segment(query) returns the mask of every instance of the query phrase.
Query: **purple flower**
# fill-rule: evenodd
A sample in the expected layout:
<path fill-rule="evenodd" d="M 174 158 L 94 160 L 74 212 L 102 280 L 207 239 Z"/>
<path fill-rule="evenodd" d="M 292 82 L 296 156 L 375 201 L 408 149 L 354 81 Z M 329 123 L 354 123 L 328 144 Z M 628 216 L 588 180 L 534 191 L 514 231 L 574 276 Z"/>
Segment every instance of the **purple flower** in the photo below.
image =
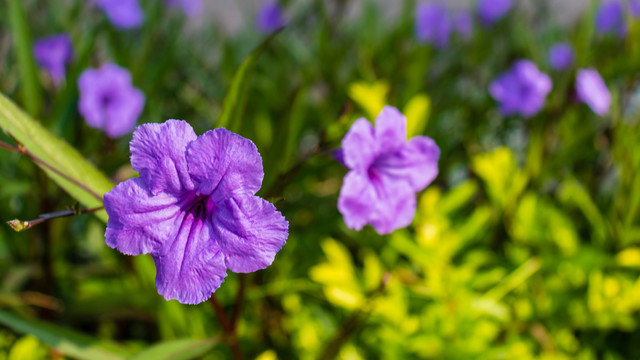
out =
<path fill-rule="evenodd" d="M 534 115 L 540 111 L 544 106 L 546 97 L 552 87 L 552 83 L 549 76 L 539 71 L 536 65 L 530 61 L 526 60 L 519 60 L 514 64 L 510 70 L 504 73 L 491 83 L 489 89 L 491 96 L 499 102 L 501 113 L 506 116 L 514 114 L 519 114 L 525 117 L 529 117 Z"/>
<path fill-rule="evenodd" d="M 64 81 L 66 74 L 66 66 L 73 60 L 73 48 L 70 37 L 66 34 L 60 34 L 43 38 L 36 41 L 33 47 L 34 56 L 37 64 L 49 74 L 56 86 L 60 85 Z"/>
<path fill-rule="evenodd" d="M 624 18 L 624 12 L 622 3 L 618 0 L 611 0 L 602 3 L 597 12 L 595 20 L 596 24 L 596 30 L 602 34 L 614 33 L 621 37 L 625 35 L 627 30 Z"/>
<path fill-rule="evenodd" d="M 630 12 L 634 18 L 638 18 L 640 15 L 640 0 L 630 0 L 629 7 Z"/>
<path fill-rule="evenodd" d="M 80 94 L 79 105 L 79 110 L 90 127 L 101 129 L 111 138 L 116 138 L 131 132 L 144 107 L 145 97 L 143 93 L 132 85 L 131 77 L 128 71 L 114 64 L 107 64 L 99 69 L 90 69 L 83 72 L 78 80 L 78 85 Z"/>
<path fill-rule="evenodd" d="M 180 7 L 184 14 L 190 17 L 196 16 L 202 13 L 204 6 L 202 0 L 167 0 L 167 4 L 172 7 Z"/>
<path fill-rule="evenodd" d="M 462 37 L 466 39 L 470 37 L 472 33 L 473 29 L 473 21 L 471 15 L 467 10 L 461 10 L 453 15 L 452 20 L 453 26 L 456 31 Z"/>
<path fill-rule="evenodd" d="M 414 216 L 416 208 L 416 193 L 423 190 L 434 180 L 438 173 L 437 163 L 441 151 L 432 139 L 424 136 L 417 136 L 406 142 L 406 118 L 395 108 L 386 105 L 376 119 L 375 130 L 370 122 L 362 118 L 357 120 L 342 140 L 342 145 L 345 164 L 350 170 L 345 177 L 338 200 L 338 207 L 348 228 L 359 230 L 366 224 L 371 224 L 379 234 L 386 234 L 410 224 Z"/>
<path fill-rule="evenodd" d="M 114 27 L 121 29 L 131 29 L 140 27 L 144 20 L 144 14 L 137 0 L 93 0 L 107 16 Z"/>
<path fill-rule="evenodd" d="M 269 1 L 262 4 L 258 12 L 256 19 L 256 23 L 257 27 L 261 32 L 266 33 L 271 33 L 276 31 L 285 26 L 286 22 L 283 13 L 282 9 L 278 2 L 273 1 Z"/>
<path fill-rule="evenodd" d="M 419 41 L 432 44 L 438 48 L 442 48 L 448 45 L 452 27 L 447 8 L 443 3 L 422 3 L 416 8 L 415 19 L 415 26 L 416 36 Z"/>
<path fill-rule="evenodd" d="M 488 26 L 498 21 L 502 18 L 508 13 L 512 6 L 512 0 L 479 0 L 477 4 L 478 11 L 480 18 L 485 25 Z"/>
<path fill-rule="evenodd" d="M 548 56 L 549 56 L 549 62 L 551 66 L 554 70 L 559 71 L 563 70 L 571 66 L 574 60 L 574 53 L 572 48 L 569 44 L 565 43 L 557 43 L 550 48 Z"/>
<path fill-rule="evenodd" d="M 261 158 L 255 145 L 249 140 L 222 128 L 216 129 L 197 136 L 187 121 L 169 120 L 161 124 L 143 124 L 135 130 L 130 146 L 132 168 L 140 173 L 140 177 L 122 182 L 104 196 L 104 204 L 109 217 L 105 236 L 107 245 L 127 255 L 152 254 L 157 269 L 156 282 L 158 293 L 168 300 L 175 299 L 184 304 L 197 304 L 207 299 L 222 283 L 228 270 L 241 273 L 255 272 L 270 265 L 288 237 L 288 223 L 275 206 L 254 194 L 260 189 L 264 175 Z"/>
<path fill-rule="evenodd" d="M 608 112 L 611 101 L 611 95 L 605 83 L 597 71 L 593 69 L 579 69 L 576 80 L 576 92 L 579 99 L 586 104 L 597 114 L 603 116 Z"/>

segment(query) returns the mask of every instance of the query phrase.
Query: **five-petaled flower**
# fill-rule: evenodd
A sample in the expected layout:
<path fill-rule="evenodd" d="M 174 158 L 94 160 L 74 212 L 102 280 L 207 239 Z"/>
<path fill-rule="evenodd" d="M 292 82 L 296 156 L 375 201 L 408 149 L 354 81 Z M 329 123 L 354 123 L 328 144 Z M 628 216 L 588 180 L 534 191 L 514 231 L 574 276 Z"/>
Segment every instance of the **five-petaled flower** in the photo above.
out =
<path fill-rule="evenodd" d="M 438 173 L 439 148 L 431 138 L 424 136 L 416 136 L 407 142 L 406 119 L 395 107 L 386 106 L 376 118 L 375 128 L 364 118 L 358 119 L 342 140 L 342 146 L 344 163 L 350 170 L 345 177 L 338 200 L 338 207 L 348 227 L 359 230 L 366 224 L 371 224 L 379 234 L 386 234 L 408 225 L 412 222 L 416 209 L 416 193 L 423 190 L 434 180 Z"/>
<path fill-rule="evenodd" d="M 105 236 L 107 245 L 129 255 L 151 254 L 157 267 L 156 284 L 159 292 L 166 300 L 175 299 L 182 303 L 196 304 L 206 300 L 222 283 L 228 270 L 241 273 L 255 272 L 270 265 L 288 237 L 288 223 L 275 206 L 254 194 L 260 189 L 263 178 L 262 160 L 255 145 L 249 140 L 222 128 L 215 129 L 197 137 L 189 124 L 179 120 L 169 120 L 161 124 L 143 124 L 136 129 L 130 144 L 132 166 L 141 176 L 121 183 L 105 195 L 104 204 L 109 217 Z"/>
<path fill-rule="evenodd" d="M 519 114 L 525 117 L 530 117 L 536 114 L 544 107 L 547 94 L 551 91 L 552 83 L 549 76 L 541 72 L 533 62 L 526 60 L 519 60 L 514 64 L 510 70 L 504 73 L 491 83 L 489 89 L 490 95 L 500 103 L 500 110 L 503 115 L 507 116 L 515 114 Z"/>
<path fill-rule="evenodd" d="M 72 60 L 74 55 L 72 43 L 70 37 L 66 34 L 58 34 L 40 39 L 34 43 L 33 50 L 35 59 L 39 66 L 47 72 L 57 87 L 64 81 L 66 74 L 66 67 Z"/>
<path fill-rule="evenodd" d="M 144 109 L 145 97 L 143 93 L 132 85 L 131 76 L 127 70 L 114 64 L 105 64 L 101 69 L 90 69 L 83 72 L 78 80 L 78 84 L 80 96 L 79 103 L 79 110 L 90 127 L 101 129 L 111 138 L 116 138 L 130 133 L 133 129 L 138 118 Z"/>

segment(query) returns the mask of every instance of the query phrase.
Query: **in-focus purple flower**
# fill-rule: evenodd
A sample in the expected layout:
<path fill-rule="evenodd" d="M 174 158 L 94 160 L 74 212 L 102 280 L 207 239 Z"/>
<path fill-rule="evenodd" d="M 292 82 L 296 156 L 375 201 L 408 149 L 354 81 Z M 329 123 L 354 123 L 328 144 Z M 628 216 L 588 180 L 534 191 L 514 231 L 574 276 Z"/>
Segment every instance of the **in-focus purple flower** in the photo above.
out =
<path fill-rule="evenodd" d="M 386 106 L 376 118 L 375 128 L 364 118 L 358 119 L 342 140 L 344 162 L 350 170 L 345 177 L 338 200 L 338 207 L 348 228 L 359 230 L 370 223 L 379 234 L 386 234 L 409 225 L 413 219 L 416 208 L 416 193 L 423 190 L 434 180 L 438 173 L 439 148 L 430 137 L 418 136 L 406 141 L 406 118 L 394 107 Z"/>
<path fill-rule="evenodd" d="M 131 132 L 144 107 L 145 97 L 143 93 L 132 85 L 131 76 L 128 71 L 114 64 L 106 64 L 99 69 L 90 69 L 83 72 L 78 80 L 78 84 L 80 96 L 79 103 L 79 110 L 90 127 L 101 129 L 111 138 L 116 138 Z"/>
<path fill-rule="evenodd" d="M 249 140 L 222 128 L 214 129 L 198 137 L 187 122 L 179 120 L 169 120 L 161 124 L 143 124 L 135 130 L 130 146 L 132 168 L 140 173 L 140 177 L 122 182 L 104 196 L 104 204 L 109 217 L 105 236 L 107 245 L 127 255 L 152 254 L 157 269 L 156 282 L 158 293 L 168 300 L 175 299 L 184 304 L 197 304 L 207 299 L 222 283 L 228 270 L 239 273 L 255 272 L 270 265 L 288 237 L 288 223 L 274 205 L 255 195 L 261 186 L 264 174 L 261 157 L 255 145 Z"/>
<path fill-rule="evenodd" d="M 260 6 L 256 19 L 256 25 L 259 31 L 266 33 L 270 33 L 274 32 L 278 30 L 286 25 L 286 21 L 281 7 L 278 2 L 274 1 L 267 1 Z"/>
<path fill-rule="evenodd" d="M 519 114 L 524 117 L 530 117 L 536 114 L 544 107 L 546 97 L 552 87 L 552 83 L 550 77 L 544 73 L 540 72 L 536 65 L 532 62 L 527 60 L 519 60 L 514 64 L 510 70 L 504 73 L 491 83 L 489 89 L 491 96 L 499 102 L 501 113 L 506 116 L 515 114 Z"/>
<path fill-rule="evenodd" d="M 609 111 L 611 100 L 611 95 L 605 83 L 599 73 L 594 69 L 580 69 L 577 74 L 576 81 L 576 92 L 579 99 L 586 104 L 598 115 L 603 116 Z"/>
<path fill-rule="evenodd" d="M 595 20 L 596 24 L 596 29 L 599 33 L 604 34 L 612 33 L 622 37 L 626 35 L 627 30 L 624 15 L 624 11 L 622 3 L 618 0 L 610 0 L 602 3 L 598 9 Z"/>
<path fill-rule="evenodd" d="M 452 19 L 453 27 L 455 30 L 461 37 L 466 39 L 470 37 L 473 31 L 473 22 L 471 14 L 466 10 L 461 10 L 452 15 Z"/>
<path fill-rule="evenodd" d="M 167 4 L 172 7 L 180 7 L 184 14 L 190 17 L 196 16 L 202 13 L 204 6 L 202 0 L 167 0 Z"/>
<path fill-rule="evenodd" d="M 93 0 L 97 5 L 107 16 L 114 27 L 121 29 L 132 29 L 140 27 L 144 21 L 144 13 L 137 0 Z"/>
<path fill-rule="evenodd" d="M 52 79 L 56 86 L 60 85 L 64 80 L 66 75 L 66 67 L 72 60 L 74 55 L 72 43 L 70 37 L 66 34 L 60 34 L 43 38 L 36 41 L 33 47 L 34 57 L 38 65 L 46 71 Z"/>
<path fill-rule="evenodd" d="M 640 17 L 640 0 L 630 0 L 629 4 L 629 8 L 630 12 L 634 18 L 636 18 Z"/>
<path fill-rule="evenodd" d="M 501 19 L 508 13 L 512 6 L 512 0 L 479 0 L 477 4 L 478 12 L 480 18 L 484 25 L 488 26 L 493 24 Z"/>
<path fill-rule="evenodd" d="M 434 2 L 420 3 L 416 9 L 415 18 L 415 26 L 416 36 L 419 41 L 431 44 L 438 48 L 442 48 L 448 45 L 452 27 L 447 8 L 444 3 Z"/>
<path fill-rule="evenodd" d="M 574 53 L 573 49 L 569 44 L 565 43 L 557 43 L 552 46 L 549 51 L 549 62 L 553 70 L 559 71 L 563 70 L 569 67 L 573 64 L 574 58 Z"/>

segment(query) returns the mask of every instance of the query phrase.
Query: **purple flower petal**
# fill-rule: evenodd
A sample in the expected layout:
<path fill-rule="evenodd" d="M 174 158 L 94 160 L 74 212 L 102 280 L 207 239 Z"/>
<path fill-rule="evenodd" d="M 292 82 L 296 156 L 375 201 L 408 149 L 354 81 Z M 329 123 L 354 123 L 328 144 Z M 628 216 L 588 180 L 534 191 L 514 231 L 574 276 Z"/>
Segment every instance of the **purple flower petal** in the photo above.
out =
<path fill-rule="evenodd" d="M 142 179 L 134 178 L 121 183 L 109 192 L 105 194 L 104 199 L 105 208 L 109 216 L 105 237 L 107 245 L 127 255 L 137 255 L 150 253 L 160 248 L 165 237 L 174 237 L 182 220 L 179 199 L 169 194 L 164 193 L 154 196 L 150 193 Z"/>
<path fill-rule="evenodd" d="M 137 0 L 93 0 L 107 16 L 114 27 L 121 29 L 131 29 L 140 27 L 144 21 L 144 13 Z"/>
<path fill-rule="evenodd" d="M 519 114 L 525 117 L 530 117 L 538 113 L 544 106 L 546 98 L 552 87 L 552 83 L 549 76 L 539 71 L 535 64 L 527 60 L 521 60 L 516 62 L 508 72 L 502 74 L 490 84 L 489 91 L 492 97 L 497 100 L 500 104 L 501 113 L 505 116 L 515 114 Z"/>
<path fill-rule="evenodd" d="M 624 11 L 622 3 L 618 0 L 610 0 L 602 3 L 598 9 L 595 20 L 596 24 L 596 30 L 602 34 L 614 33 L 621 37 L 625 35 L 627 30 L 624 17 Z"/>
<path fill-rule="evenodd" d="M 343 216 L 345 222 L 348 227 L 360 231 L 369 221 L 370 215 L 374 212 L 376 198 L 375 190 L 366 173 L 362 173 L 357 171 L 349 171 L 344 179 L 338 201 L 338 209 Z"/>
<path fill-rule="evenodd" d="M 73 48 L 70 37 L 66 34 L 60 34 L 43 38 L 36 41 L 33 47 L 34 57 L 38 65 L 46 71 L 52 79 L 56 86 L 60 85 L 64 80 L 66 75 L 66 67 L 72 60 L 74 55 Z"/>
<path fill-rule="evenodd" d="M 223 282 L 227 269 L 239 272 L 250 272 L 265 268 L 273 262 L 275 255 L 285 243 L 288 236 L 288 223 L 271 203 L 252 195 L 260 188 L 263 175 L 261 158 L 253 142 L 223 129 L 216 129 L 198 137 L 185 121 L 170 120 L 162 124 L 144 124 L 137 128 L 131 142 L 132 166 L 140 172 L 140 178 L 127 180 L 105 194 L 105 208 L 109 216 L 106 234 L 107 244 L 127 254 L 151 253 L 157 268 L 156 284 L 159 293 L 167 299 L 176 299 L 182 303 L 194 304 L 206 300 Z"/>
<path fill-rule="evenodd" d="M 145 99 L 144 94 L 131 84 L 131 77 L 128 71 L 114 64 L 107 64 L 99 69 L 90 69 L 83 72 L 78 80 L 78 85 L 80 94 L 79 105 L 79 110 L 90 127 L 101 129 L 110 137 L 116 138 L 131 132 L 144 107 Z"/>
<path fill-rule="evenodd" d="M 189 124 L 181 120 L 169 120 L 162 124 L 152 123 L 142 125 L 137 128 L 130 143 L 131 157 L 131 163 L 134 170 L 138 171 L 150 190 L 154 195 L 164 192 L 175 194 L 194 189 L 194 184 L 189 174 L 185 152 L 189 143 L 196 140 L 197 136 Z"/>
<path fill-rule="evenodd" d="M 263 3 L 259 9 L 256 19 L 256 23 L 258 30 L 264 33 L 271 33 L 276 31 L 285 26 L 286 22 L 282 9 L 278 2 L 274 1 L 268 1 Z"/>
<path fill-rule="evenodd" d="M 637 19 L 640 15 L 640 0 L 630 0 L 629 5 L 629 10 L 633 17 Z"/>
<path fill-rule="evenodd" d="M 246 273 L 263 269 L 272 264 L 276 254 L 284 245 L 288 236 L 288 223 L 274 205 L 263 199 L 255 196 L 241 196 L 228 198 L 222 202 L 216 203 L 216 210 L 213 215 L 214 234 L 220 245 L 224 254 L 227 268 L 233 272 Z"/>
<path fill-rule="evenodd" d="M 158 293 L 168 300 L 174 299 L 185 304 L 196 304 L 208 299 L 211 295 L 221 284 L 226 276 L 226 268 L 223 254 L 220 249 L 218 242 L 214 239 L 213 230 L 211 224 L 200 210 L 192 210 L 187 212 L 176 236 L 167 238 L 161 252 L 152 253 L 157 268 L 156 283 Z"/>
<path fill-rule="evenodd" d="M 397 150 L 405 145 L 407 136 L 407 122 L 405 116 L 395 108 L 390 106 L 385 106 L 381 112 L 376 118 L 375 133 L 379 148 L 385 148 L 390 151 Z"/>
<path fill-rule="evenodd" d="M 574 55 L 573 48 L 569 44 L 565 43 L 557 43 L 550 48 L 549 53 L 549 62 L 551 66 L 554 70 L 559 71 L 563 70 L 569 67 L 573 64 L 574 59 Z"/>
<path fill-rule="evenodd" d="M 351 128 L 342 141 L 342 153 L 345 164 L 352 169 L 364 170 L 368 168 L 373 161 L 377 153 L 377 145 L 375 139 L 375 135 L 374 128 L 368 120 L 362 118 L 355 121 Z"/>
<path fill-rule="evenodd" d="M 473 20 L 471 14 L 466 10 L 461 10 L 453 15 L 452 20 L 453 26 L 456 31 L 463 38 L 468 39 L 471 35 L 473 31 Z"/>
<path fill-rule="evenodd" d="M 432 44 L 438 48 L 442 48 L 448 45 L 452 27 L 447 8 L 444 3 L 428 2 L 430 3 L 422 3 L 417 7 L 415 15 L 415 26 L 416 36 L 419 41 Z"/>
<path fill-rule="evenodd" d="M 438 173 L 438 169 L 437 165 L 440 154 L 440 150 L 432 139 L 424 136 L 419 136 L 411 139 L 408 143 L 401 151 L 392 153 L 379 157 L 372 167 L 379 173 L 390 178 L 409 183 L 414 192 L 418 192 L 424 190 L 436 177 Z"/>
<path fill-rule="evenodd" d="M 202 135 L 188 146 L 186 154 L 188 163 L 189 173 L 195 184 L 195 189 L 201 194 L 210 195 L 217 199 L 222 196 L 237 195 L 253 195 L 260 189 L 264 174 L 262 164 L 262 160 L 254 143 L 249 140 L 222 128 L 218 128 Z"/>
<path fill-rule="evenodd" d="M 364 118 L 356 121 L 343 140 L 343 151 L 346 164 L 350 170 L 344 178 L 338 201 L 338 207 L 348 227 L 358 230 L 369 223 L 381 234 L 386 234 L 411 223 L 415 213 L 416 204 L 415 193 L 425 188 L 437 175 L 437 163 L 439 155 L 439 149 L 432 140 L 426 137 L 417 137 L 406 142 L 406 118 L 395 108 L 386 106 L 376 119 L 375 130 Z"/>
<path fill-rule="evenodd" d="M 597 114 L 604 117 L 609 110 L 611 99 L 611 95 L 604 81 L 597 71 L 593 69 L 579 69 L 576 80 L 576 90 L 578 98 L 587 105 Z"/>
<path fill-rule="evenodd" d="M 512 0 L 479 0 L 477 4 L 478 12 L 481 19 L 484 25 L 488 26 L 493 24 L 501 19 L 508 13 L 512 6 Z"/>

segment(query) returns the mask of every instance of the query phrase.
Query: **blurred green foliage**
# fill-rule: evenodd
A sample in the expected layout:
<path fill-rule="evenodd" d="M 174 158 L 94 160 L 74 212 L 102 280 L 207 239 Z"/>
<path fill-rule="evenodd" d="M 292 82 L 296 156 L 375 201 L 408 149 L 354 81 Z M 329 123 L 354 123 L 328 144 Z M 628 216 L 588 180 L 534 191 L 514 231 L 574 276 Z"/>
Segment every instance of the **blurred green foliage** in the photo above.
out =
<path fill-rule="evenodd" d="M 269 268 L 249 276 L 237 337 L 245 356 L 263 360 L 296 358 L 391 359 L 640 359 L 640 315 L 640 79 L 640 22 L 632 22 L 626 40 L 593 33 L 594 2 L 576 25 L 565 29 L 551 22 L 547 8 L 540 4 L 529 12 L 515 11 L 491 29 L 476 25 L 471 40 L 456 39 L 447 49 L 437 50 L 416 42 L 413 35 L 413 1 L 405 1 L 398 19 L 390 20 L 373 4 L 367 1 L 355 16 L 348 1 L 288 1 L 292 23 L 265 48 L 248 83 L 232 79 L 244 60 L 264 39 L 250 24 L 231 36 L 206 19 L 200 27 L 191 26 L 183 15 L 154 0 L 141 1 L 148 17 L 142 30 L 115 31 L 100 12 L 83 0 L 53 4 L 40 0 L 25 0 L 0 3 L 0 89 L 117 183 L 134 175 L 128 162 L 128 136 L 114 141 L 86 126 L 77 112 L 77 76 L 88 67 L 112 60 L 132 71 L 134 83 L 145 92 L 148 101 L 140 123 L 177 118 L 188 120 L 199 133 L 217 126 L 229 89 L 238 89 L 236 103 L 247 105 L 226 117 L 233 128 L 256 143 L 264 159 L 265 181 L 261 195 L 273 197 L 291 224 L 289 241 Z M 92 215 L 50 221 L 22 234 L 0 226 L 0 359 L 87 358 L 230 358 L 224 334 L 209 303 L 189 306 L 163 300 L 156 292 L 154 263 L 149 256 L 127 257 L 104 245 L 104 223 Z M 346 228 L 335 206 L 345 170 L 330 156 L 353 121 L 362 116 L 372 119 L 383 105 L 392 104 L 407 114 L 410 135 L 428 134 L 442 149 L 439 178 L 419 197 L 419 209 L 413 224 L 388 236 L 378 236 L 369 226 L 359 233 Z M 0 219 L 29 219 L 76 203 L 25 156 L 0 151 Z M 553 77 L 554 87 L 544 111 L 530 119 L 501 117 L 487 91 L 489 82 L 518 58 L 529 58 Z M 613 93 L 613 106 L 607 117 L 598 117 L 573 97 L 573 71 L 553 73 L 546 62 L 546 50 L 556 41 L 569 41 L 575 46 L 578 66 L 597 68 Z M 63 87 L 56 90 L 44 73 L 31 74 L 30 39 L 64 31 L 71 35 L 77 55 Z M 241 280 L 237 274 L 230 274 L 216 295 L 226 310 L 232 311 Z M 12 142 L 8 135 L 0 134 L 1 141 Z"/>

